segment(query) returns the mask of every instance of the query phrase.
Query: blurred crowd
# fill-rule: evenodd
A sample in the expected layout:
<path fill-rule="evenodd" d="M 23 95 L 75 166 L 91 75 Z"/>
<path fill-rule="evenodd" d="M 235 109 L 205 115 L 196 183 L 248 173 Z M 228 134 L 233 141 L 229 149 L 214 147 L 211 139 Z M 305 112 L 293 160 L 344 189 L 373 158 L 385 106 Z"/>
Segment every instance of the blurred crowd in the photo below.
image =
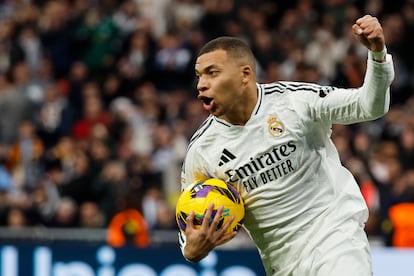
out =
<path fill-rule="evenodd" d="M 357 87 L 362 84 L 366 65 L 367 52 L 353 37 L 351 27 L 357 18 L 365 14 L 377 15 L 383 26 L 388 52 L 394 56 L 396 75 L 392 88 L 391 110 L 384 118 L 371 122 L 346 126 L 334 125 L 332 135 L 344 165 L 352 171 L 357 179 L 370 210 L 370 218 L 366 228 L 369 235 L 389 238 L 394 227 L 389 217 L 390 208 L 402 202 L 414 202 L 414 0 L 408 0 L 313 0 L 280 1 L 262 0 L 4 0 L 0 2 L 0 226 L 20 228 L 30 226 L 103 228 L 108 226 L 115 215 L 124 210 L 138 210 L 145 220 L 149 229 L 175 229 L 174 205 L 180 190 L 180 170 L 189 139 L 207 115 L 196 97 L 193 67 L 196 53 L 206 41 L 220 35 L 238 36 L 250 44 L 257 59 L 259 81 L 294 80 L 344 87 Z"/>

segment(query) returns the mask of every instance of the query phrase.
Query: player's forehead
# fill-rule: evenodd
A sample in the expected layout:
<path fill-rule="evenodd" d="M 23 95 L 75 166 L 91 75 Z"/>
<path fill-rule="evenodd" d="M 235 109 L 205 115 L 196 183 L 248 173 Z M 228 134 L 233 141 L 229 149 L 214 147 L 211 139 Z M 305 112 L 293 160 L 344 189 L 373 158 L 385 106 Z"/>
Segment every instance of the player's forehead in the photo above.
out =
<path fill-rule="evenodd" d="M 229 62 L 227 52 L 222 49 L 218 49 L 213 51 L 205 53 L 199 56 L 196 61 L 195 66 L 195 71 L 198 72 L 202 72 L 208 69 L 213 68 L 218 68 L 226 66 Z"/>

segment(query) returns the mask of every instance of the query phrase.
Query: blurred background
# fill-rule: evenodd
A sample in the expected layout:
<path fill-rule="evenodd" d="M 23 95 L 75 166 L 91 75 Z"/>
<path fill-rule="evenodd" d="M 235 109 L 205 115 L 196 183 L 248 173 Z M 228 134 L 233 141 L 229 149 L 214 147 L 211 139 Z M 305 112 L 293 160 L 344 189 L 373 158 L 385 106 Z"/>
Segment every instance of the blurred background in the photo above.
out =
<path fill-rule="evenodd" d="M 0 236 L 1 276 L 30 275 L 90 275 L 99 270 L 96 275 L 176 275 L 159 266 L 142 274 L 132 274 L 123 263 L 115 262 L 116 256 L 148 256 L 147 250 L 173 260 L 182 264 L 189 274 L 180 271 L 181 276 L 213 269 L 225 256 L 212 256 L 204 263 L 190 269 L 179 256 L 174 215 L 175 202 L 180 190 L 180 169 L 190 137 L 207 115 L 196 97 L 193 67 L 196 53 L 206 41 L 221 35 L 237 36 L 245 40 L 252 48 L 257 60 L 259 82 L 286 80 L 312 82 L 340 87 L 358 87 L 362 84 L 366 65 L 367 52 L 353 37 L 351 27 L 357 18 L 365 14 L 377 15 L 383 27 L 388 51 L 393 55 L 396 73 L 392 87 L 390 112 L 384 117 L 373 122 L 344 126 L 334 125 L 332 136 L 344 165 L 353 172 L 371 212 L 365 229 L 374 248 L 382 249 L 414 247 L 414 0 L 381 1 L 377 0 L 299 0 L 293 1 L 241 0 L 1 0 L 0 5 Z M 238 271 L 239 275 L 261 275 L 258 258 L 248 238 L 242 232 L 226 249 L 244 248 L 252 263 L 251 273 L 234 270 L 222 271 L 221 276 Z M 66 262 L 82 259 L 84 270 L 66 274 L 69 264 L 61 271 L 56 262 Z M 85 255 L 97 255 L 89 263 L 78 254 L 91 251 Z M 29 267 L 20 258 L 30 256 Z"/>

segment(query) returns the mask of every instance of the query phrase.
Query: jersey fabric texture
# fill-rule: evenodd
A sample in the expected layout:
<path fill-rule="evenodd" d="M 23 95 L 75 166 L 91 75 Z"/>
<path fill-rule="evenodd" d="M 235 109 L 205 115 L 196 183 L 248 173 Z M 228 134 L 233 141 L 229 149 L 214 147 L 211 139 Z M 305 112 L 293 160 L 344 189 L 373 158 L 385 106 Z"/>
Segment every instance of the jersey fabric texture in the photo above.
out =
<path fill-rule="evenodd" d="M 389 86 L 394 76 L 392 58 L 389 54 L 385 63 L 374 62 L 369 54 L 366 74 L 363 86 L 357 89 L 345 89 L 308 83 L 282 81 L 268 84 L 258 84 L 258 101 L 249 121 L 243 126 L 232 125 L 213 116 L 208 117 L 191 139 L 182 171 L 182 188 L 208 177 L 221 178 L 234 186 L 243 197 L 246 210 L 244 226 L 259 250 L 267 275 L 372 275 L 368 241 L 363 229 L 368 216 L 368 210 L 353 175 L 341 164 L 338 153 L 330 137 L 332 124 L 349 124 L 375 119 L 385 114 L 389 107 Z M 185 236 L 180 234 L 179 240 L 182 250 L 185 245 Z"/>

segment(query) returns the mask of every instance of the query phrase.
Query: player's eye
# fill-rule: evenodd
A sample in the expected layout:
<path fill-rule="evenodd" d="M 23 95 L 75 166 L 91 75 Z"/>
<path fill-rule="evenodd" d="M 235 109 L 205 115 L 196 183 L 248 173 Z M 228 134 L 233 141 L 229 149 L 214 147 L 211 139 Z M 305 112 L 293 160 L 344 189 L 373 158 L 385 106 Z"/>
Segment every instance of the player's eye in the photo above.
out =
<path fill-rule="evenodd" d="M 215 70 L 211 70 L 213 71 L 209 71 L 209 73 L 211 76 L 215 76 L 219 74 L 219 71 Z"/>

